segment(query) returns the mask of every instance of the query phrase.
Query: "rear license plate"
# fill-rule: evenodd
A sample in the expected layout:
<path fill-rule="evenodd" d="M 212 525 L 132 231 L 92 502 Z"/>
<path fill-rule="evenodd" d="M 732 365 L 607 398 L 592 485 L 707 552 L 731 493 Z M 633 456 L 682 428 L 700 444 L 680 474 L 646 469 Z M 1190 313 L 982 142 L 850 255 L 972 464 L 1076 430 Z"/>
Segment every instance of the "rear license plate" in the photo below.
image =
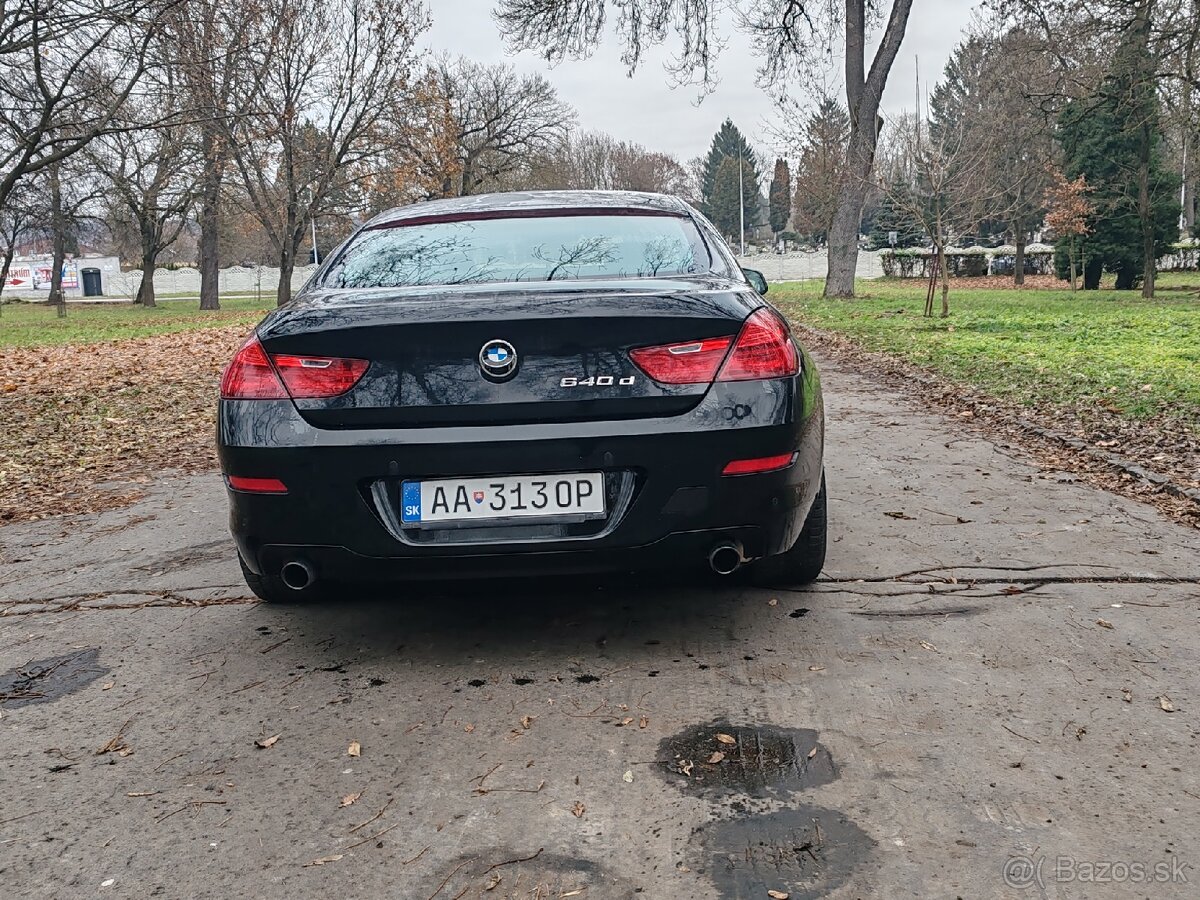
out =
<path fill-rule="evenodd" d="M 598 472 L 548 476 L 511 476 L 423 481 L 406 481 L 401 486 L 401 523 L 408 525 L 425 525 L 436 523 L 486 522 L 490 520 L 526 518 L 600 518 L 605 512 L 603 475 Z"/>

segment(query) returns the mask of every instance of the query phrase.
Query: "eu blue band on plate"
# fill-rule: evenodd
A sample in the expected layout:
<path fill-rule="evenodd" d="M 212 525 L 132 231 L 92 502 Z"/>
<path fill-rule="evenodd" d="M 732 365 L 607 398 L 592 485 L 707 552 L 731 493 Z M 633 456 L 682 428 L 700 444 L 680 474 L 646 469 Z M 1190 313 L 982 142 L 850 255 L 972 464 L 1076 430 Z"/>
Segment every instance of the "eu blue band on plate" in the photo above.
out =
<path fill-rule="evenodd" d="M 411 523 L 421 521 L 421 487 L 420 482 L 404 482 L 402 486 L 402 522 Z"/>

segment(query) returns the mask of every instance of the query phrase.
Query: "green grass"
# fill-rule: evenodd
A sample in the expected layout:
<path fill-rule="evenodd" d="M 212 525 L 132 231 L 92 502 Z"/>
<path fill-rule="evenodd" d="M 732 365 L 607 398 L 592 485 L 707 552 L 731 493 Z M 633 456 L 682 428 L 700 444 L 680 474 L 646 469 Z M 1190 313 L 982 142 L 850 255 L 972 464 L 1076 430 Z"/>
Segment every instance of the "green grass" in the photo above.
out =
<path fill-rule="evenodd" d="M 131 304 L 68 304 L 67 317 L 59 319 L 55 308 L 40 304 L 6 303 L 0 310 L 0 347 L 26 347 L 95 342 L 178 332 L 208 327 L 244 324 L 248 330 L 274 305 L 273 295 L 260 301 L 245 297 L 222 298 L 220 311 L 200 311 L 198 300 L 167 300 L 154 308 L 147 309 Z"/>
<path fill-rule="evenodd" d="M 1104 291 L 1073 294 L 1068 291 L 953 290 L 949 319 L 923 318 L 924 285 L 913 281 L 886 280 L 859 283 L 860 298 L 852 301 L 823 301 L 820 281 L 774 285 L 770 298 L 798 323 L 841 333 L 867 349 L 885 351 L 930 368 L 993 396 L 1031 406 L 1050 404 L 1062 407 L 1100 405 L 1133 419 L 1166 414 L 1192 423 L 1200 431 L 1200 302 L 1185 293 L 1165 293 L 1156 301 L 1145 301 L 1127 292 Z"/>

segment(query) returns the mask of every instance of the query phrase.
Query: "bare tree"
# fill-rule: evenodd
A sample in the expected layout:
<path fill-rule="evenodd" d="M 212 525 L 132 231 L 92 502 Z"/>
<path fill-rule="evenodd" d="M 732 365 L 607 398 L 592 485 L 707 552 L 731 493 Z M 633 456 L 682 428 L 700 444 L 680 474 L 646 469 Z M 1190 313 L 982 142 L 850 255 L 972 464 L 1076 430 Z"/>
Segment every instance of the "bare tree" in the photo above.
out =
<path fill-rule="evenodd" d="M 829 271 L 824 292 L 831 297 L 853 297 L 858 254 L 858 238 L 866 196 L 871 184 L 880 126 L 878 113 L 884 89 L 906 30 L 913 0 L 735 0 L 743 26 L 759 38 L 763 59 L 762 82 L 778 90 L 793 80 L 794 73 L 818 66 L 836 44 L 844 48 L 846 96 L 851 125 L 846 154 L 845 176 L 830 233 Z M 713 61 L 721 43 L 716 35 L 719 16 L 727 3 L 710 0 L 612 0 L 621 12 L 616 27 L 624 47 L 623 59 L 632 72 L 648 47 L 663 43 L 671 33 L 679 36 L 680 51 L 669 67 L 675 79 L 698 81 L 707 89 L 713 84 Z M 603 37 L 608 4 L 603 0 L 498 0 L 497 22 L 515 48 L 539 50 L 550 62 L 589 54 Z M 868 64 L 869 27 L 876 19 L 883 25 L 878 44 Z"/>
<path fill-rule="evenodd" d="M 22 181 L 10 192 L 6 201 L 0 208 L 0 287 L 1 295 L 7 282 L 12 263 L 18 246 L 33 229 L 37 223 L 45 218 L 43 206 L 38 194 L 27 181 Z"/>
<path fill-rule="evenodd" d="M 520 75 L 509 65 L 486 65 L 462 59 L 441 58 L 434 69 L 444 96 L 449 100 L 452 118 L 455 124 L 458 155 L 456 171 L 447 174 L 444 194 L 470 195 L 496 183 L 520 170 L 529 159 L 551 150 L 562 142 L 575 120 L 574 110 L 560 99 L 550 82 L 540 74 Z"/>
<path fill-rule="evenodd" d="M 148 47 L 171 0 L 111 0 L 102 4 L 83 0 L 8 0 L 0 4 L 0 210 L 23 178 L 56 165 L 84 148 L 91 140 L 111 127 L 116 110 L 109 98 L 123 101 L 137 86 L 146 68 Z"/>
<path fill-rule="evenodd" d="M 393 109 L 405 102 L 417 59 L 416 40 L 429 24 L 419 0 L 269 0 L 258 41 L 271 47 L 272 56 L 256 96 L 244 98 L 251 113 L 238 121 L 231 150 L 251 209 L 279 254 L 280 279 L 276 302 L 282 306 L 291 299 L 291 277 L 312 217 L 362 204 L 362 190 L 373 165 L 397 139 L 391 130 Z"/>
<path fill-rule="evenodd" d="M 998 202 L 999 192 L 987 181 L 984 148 L 962 139 L 961 131 L 948 128 L 931 129 L 917 117 L 909 116 L 894 123 L 891 152 L 892 170 L 881 173 L 883 180 L 881 186 L 894 206 L 920 224 L 931 244 L 933 257 L 924 313 L 931 318 L 939 283 L 941 291 L 941 317 L 949 316 L 949 275 L 946 252 L 952 240 L 974 228 L 982 216 Z"/>
<path fill-rule="evenodd" d="M 680 163 L 668 154 L 652 151 L 641 145 L 617 140 L 607 133 L 596 131 L 573 132 L 555 147 L 529 160 L 528 171 L 521 173 L 506 185 L 516 188 L 625 190 L 688 196 L 694 193 L 689 173 Z"/>
<path fill-rule="evenodd" d="M 262 0 L 241 0 L 237 4 L 222 0 L 186 0 L 173 5 L 163 19 L 165 38 L 161 45 L 171 53 L 165 63 L 175 70 L 174 82 L 186 92 L 186 106 L 199 131 L 201 178 L 198 189 L 200 309 L 213 310 L 219 309 L 219 242 L 223 184 L 229 171 L 232 139 L 243 114 L 243 99 L 256 94 L 273 55 L 275 36 L 268 34 L 264 42 L 262 23 L 265 14 Z"/>
<path fill-rule="evenodd" d="M 147 307 L 155 307 L 154 273 L 160 253 L 177 239 L 186 223 L 201 184 L 202 169 L 196 127 L 186 120 L 186 99 L 175 68 L 168 65 L 148 73 L 141 96 L 127 98 L 123 108 L 114 121 L 118 123 L 151 121 L 154 117 L 144 107 L 152 103 L 161 120 L 160 124 L 138 130 L 117 129 L 96 139 L 86 151 L 86 158 L 104 178 L 120 206 L 136 227 L 143 276 L 134 302 Z"/>

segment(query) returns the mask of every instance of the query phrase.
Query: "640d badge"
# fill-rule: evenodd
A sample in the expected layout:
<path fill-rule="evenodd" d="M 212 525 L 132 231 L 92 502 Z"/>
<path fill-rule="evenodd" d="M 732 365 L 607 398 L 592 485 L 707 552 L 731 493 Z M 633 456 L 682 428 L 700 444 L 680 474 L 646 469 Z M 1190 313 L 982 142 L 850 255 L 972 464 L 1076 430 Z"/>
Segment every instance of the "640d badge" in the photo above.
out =
<path fill-rule="evenodd" d="M 630 376 L 618 378 L 614 376 L 592 376 L 587 378 L 571 377 L 563 377 L 560 382 L 560 387 L 565 388 L 594 387 L 631 386 L 636 383 L 636 376 Z"/>

